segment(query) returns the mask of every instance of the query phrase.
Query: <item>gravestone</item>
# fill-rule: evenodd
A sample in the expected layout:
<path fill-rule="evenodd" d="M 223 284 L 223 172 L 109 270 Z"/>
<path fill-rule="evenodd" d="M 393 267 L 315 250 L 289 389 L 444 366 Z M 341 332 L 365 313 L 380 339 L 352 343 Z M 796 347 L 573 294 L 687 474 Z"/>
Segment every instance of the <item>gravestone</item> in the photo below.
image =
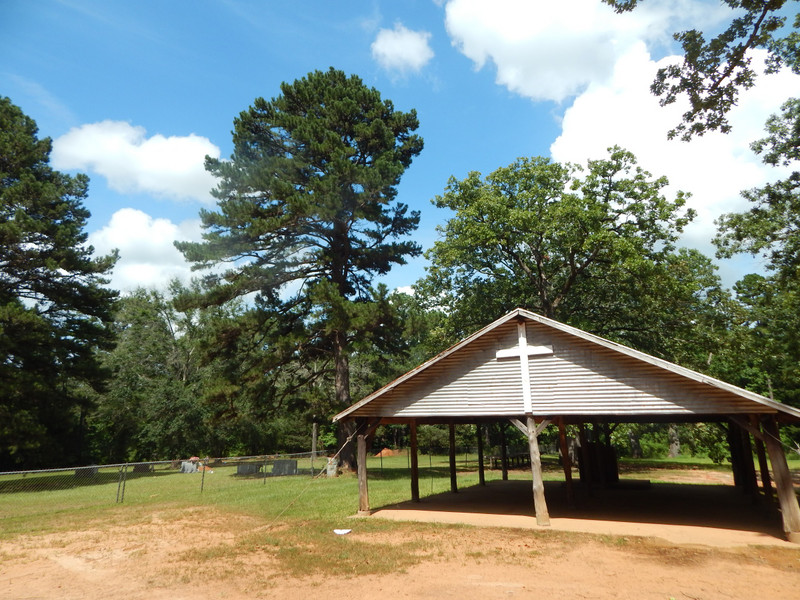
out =
<path fill-rule="evenodd" d="M 75 469 L 75 478 L 91 478 L 95 477 L 98 473 L 98 466 L 88 466 L 86 467 L 82 467 Z"/>
<path fill-rule="evenodd" d="M 245 476 L 257 474 L 261 469 L 261 465 L 254 463 L 238 463 L 237 466 L 237 476 Z"/>
<path fill-rule="evenodd" d="M 181 461 L 180 473 L 194 473 L 198 472 L 198 468 L 196 463 L 191 461 Z"/>
<path fill-rule="evenodd" d="M 327 477 L 336 477 L 338 473 L 338 458 L 329 458 L 327 464 L 327 474 L 326 472 Z"/>
<path fill-rule="evenodd" d="M 282 459 L 273 461 L 272 474 L 274 476 L 297 475 L 297 460 L 291 459 Z"/>

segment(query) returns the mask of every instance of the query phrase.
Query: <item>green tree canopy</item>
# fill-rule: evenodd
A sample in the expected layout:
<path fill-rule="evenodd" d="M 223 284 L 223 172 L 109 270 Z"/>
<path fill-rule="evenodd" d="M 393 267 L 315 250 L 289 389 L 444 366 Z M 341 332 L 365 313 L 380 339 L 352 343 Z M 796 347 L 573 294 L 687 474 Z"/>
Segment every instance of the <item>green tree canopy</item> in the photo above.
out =
<path fill-rule="evenodd" d="M 104 379 L 95 353 L 98 348 L 108 347 L 112 338 L 108 325 L 116 292 L 103 287 L 117 256 L 95 257 L 84 230 L 89 214 L 82 203 L 87 194 L 88 179 L 84 174 L 73 177 L 55 171 L 49 166 L 50 138 L 39 139 L 37 125 L 6 97 L 0 101 L 0 466 L 35 465 L 80 461 L 82 416 L 88 407 L 88 388 L 100 386 Z"/>
<path fill-rule="evenodd" d="M 282 94 L 269 101 L 259 98 L 235 120 L 234 153 L 229 161 L 207 159 L 206 167 L 220 181 L 214 192 L 219 212 L 203 211 L 204 242 L 175 244 L 199 268 L 226 265 L 224 273 L 205 278 L 208 291 L 194 302 L 219 303 L 254 293 L 263 323 L 264 343 L 288 361 L 326 361 L 333 366 L 334 391 L 330 408 L 341 409 L 350 404 L 349 359 L 354 343 L 368 336 L 379 336 L 383 323 L 370 284 L 374 276 L 387 273 L 391 267 L 421 252 L 416 242 L 403 239 L 418 226 L 419 215 L 395 200 L 401 175 L 422 148 L 422 139 L 413 132 L 419 127 L 415 111 L 400 112 L 375 89 L 365 86 L 359 78 L 331 68 L 281 86 Z"/>
<path fill-rule="evenodd" d="M 683 63 L 660 68 L 650 90 L 660 98 L 662 106 L 674 103 L 682 95 L 689 99 L 690 109 L 684 113 L 682 122 L 669 132 L 670 137 L 680 136 L 684 141 L 711 130 L 730 131 L 727 112 L 737 103 L 739 93 L 754 86 L 758 75 L 752 64 L 752 50 L 761 48 L 769 52 L 764 72 L 775 72 L 784 65 L 800 74 L 800 14 L 795 14 L 791 28 L 785 28 L 787 17 L 781 10 L 792 0 L 722 0 L 732 11 L 732 17 L 726 29 L 708 41 L 703 32 L 694 29 L 676 33 L 673 38 L 681 44 L 684 54 Z M 639 0 L 603 0 L 620 12 L 631 11 L 639 4 Z"/>
<path fill-rule="evenodd" d="M 666 260 L 681 229 L 693 216 L 692 210 L 684 210 L 685 196 L 679 192 L 673 201 L 661 195 L 667 178 L 655 178 L 637 166 L 634 155 L 614 147 L 606 159 L 590 161 L 586 174 L 574 165 L 556 163 L 544 158 L 521 159 L 484 177 L 474 171 L 464 180 L 451 179 L 444 194 L 434 199 L 436 206 L 450 208 L 455 214 L 441 230 L 443 237 L 426 253 L 432 264 L 420 288 L 433 305 L 444 307 L 451 320 L 460 324 L 453 337 L 460 337 L 519 305 L 548 316 L 596 331 L 601 322 L 622 330 L 619 307 L 626 299 L 646 297 L 650 283 L 667 277 Z"/>
<path fill-rule="evenodd" d="M 795 170 L 786 178 L 756 189 L 744 191 L 743 196 L 751 202 L 752 207 L 748 211 L 723 215 L 718 221 L 719 232 L 715 240 L 719 256 L 728 258 L 737 253 L 746 252 L 754 255 L 764 253 L 768 261 L 767 267 L 775 272 L 786 284 L 800 277 L 800 171 Z M 767 137 L 753 143 L 752 147 L 755 152 L 762 155 L 765 164 L 776 166 L 796 166 L 800 157 L 800 100 L 792 99 L 783 104 L 781 115 L 773 115 L 767 122 Z"/>

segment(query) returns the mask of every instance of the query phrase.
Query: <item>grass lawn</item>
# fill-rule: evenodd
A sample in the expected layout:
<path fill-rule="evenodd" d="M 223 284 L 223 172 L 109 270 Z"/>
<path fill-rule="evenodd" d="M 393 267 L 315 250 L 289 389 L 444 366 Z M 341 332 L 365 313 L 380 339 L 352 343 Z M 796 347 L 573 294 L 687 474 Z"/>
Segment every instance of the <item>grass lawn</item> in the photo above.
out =
<path fill-rule="evenodd" d="M 331 534 L 333 529 L 353 527 L 358 504 L 358 481 L 352 473 L 333 478 L 304 476 L 279 477 L 237 476 L 235 465 L 215 467 L 213 473 L 184 474 L 164 467 L 149 473 L 128 473 L 124 491 L 124 502 L 116 502 L 122 491 L 117 469 L 100 470 L 93 478 L 78 478 L 73 471 L 40 475 L 0 477 L 0 542 L 22 535 L 34 536 L 67 531 L 100 531 L 121 526 L 153 525 L 154 519 L 170 521 L 188 518 L 206 522 L 242 523 L 242 531 L 235 544 L 213 543 L 192 549 L 186 560 L 197 562 L 217 558 L 245 559 L 251 551 L 268 549 L 287 573 L 309 575 L 334 569 L 366 573 L 396 572 L 417 561 L 424 550 L 426 534 L 453 526 L 363 519 L 356 522 L 360 535 L 370 536 L 370 564 L 364 565 L 363 555 L 353 550 L 354 546 Z M 407 455 L 368 458 L 370 507 L 375 508 L 410 500 L 410 473 Z M 422 497 L 449 491 L 450 485 L 448 457 L 421 455 L 419 488 Z M 620 461 L 621 477 L 641 477 L 642 473 L 667 469 L 725 469 L 705 460 L 688 458 L 679 460 Z M 475 455 L 457 457 L 458 487 L 465 488 L 479 483 Z M 544 478 L 550 480 L 564 479 L 556 456 L 543 456 Z M 529 468 L 509 471 L 511 479 L 530 479 Z M 488 481 L 501 479 L 501 471 L 486 469 L 485 474 Z M 800 460 L 792 459 L 790 467 L 800 469 Z M 556 535 L 550 532 L 536 532 L 537 536 Z"/>
<path fill-rule="evenodd" d="M 326 529 L 333 523 L 339 523 L 356 512 L 358 503 L 358 485 L 355 475 L 347 474 L 335 478 L 303 476 L 281 477 L 237 476 L 235 465 L 214 467 L 213 473 L 183 474 L 161 465 L 152 473 L 128 473 L 122 488 L 118 469 L 100 469 L 94 477 L 78 478 L 73 471 L 19 476 L 0 476 L 0 539 L 18 534 L 57 530 L 61 527 L 73 527 L 82 520 L 98 520 L 148 514 L 161 509 L 202 512 L 212 506 L 218 510 L 254 515 L 267 520 L 323 522 Z M 408 455 L 368 458 L 370 505 L 375 508 L 410 499 L 410 472 Z M 680 457 L 676 459 L 624 459 L 620 461 L 620 476 L 635 478 L 651 471 L 678 469 L 729 471 L 730 464 L 716 465 L 703 457 Z M 448 456 L 419 455 L 421 497 L 447 492 L 450 486 Z M 457 459 L 459 488 L 478 484 L 476 455 L 459 455 Z M 558 457 L 545 455 L 543 459 L 544 479 L 549 480 L 564 480 Z M 530 479 L 529 468 L 509 471 L 509 478 Z M 486 468 L 486 480 L 501 479 L 501 471 Z M 789 469 L 800 470 L 800 457 L 790 457 Z M 309 465 L 299 464 L 300 468 L 310 473 Z M 318 460 L 315 471 L 324 463 Z"/>

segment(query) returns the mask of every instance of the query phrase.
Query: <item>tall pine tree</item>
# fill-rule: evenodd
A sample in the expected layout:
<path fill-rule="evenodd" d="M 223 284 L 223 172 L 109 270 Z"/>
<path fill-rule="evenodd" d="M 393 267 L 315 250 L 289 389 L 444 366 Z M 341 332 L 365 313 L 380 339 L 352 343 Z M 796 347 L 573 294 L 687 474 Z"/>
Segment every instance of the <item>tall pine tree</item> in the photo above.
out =
<path fill-rule="evenodd" d="M 83 419 L 89 407 L 90 387 L 98 387 L 104 379 L 95 354 L 98 348 L 109 346 L 112 337 L 108 326 L 115 293 L 102 286 L 117 256 L 94 257 L 84 229 L 90 213 L 81 204 L 87 193 L 88 179 L 84 174 L 72 177 L 53 170 L 49 164 L 51 140 L 37 138 L 37 124 L 6 98 L 0 98 L 0 468 L 81 462 Z"/>
<path fill-rule="evenodd" d="M 349 359 L 354 346 L 370 336 L 379 339 L 386 319 L 370 283 L 375 275 L 383 274 L 421 251 L 415 242 L 401 239 L 418 227 L 419 215 L 395 200 L 401 176 L 422 148 L 415 111 L 401 112 L 358 78 L 331 68 L 326 72 L 316 71 L 290 84 L 281 84 L 281 95 L 269 101 L 259 98 L 235 120 L 234 151 L 230 161 L 207 159 L 206 168 L 220 180 L 214 194 L 218 201 L 218 212 L 203 211 L 204 243 L 175 243 L 198 268 L 226 265 L 224 274 L 207 276 L 208 293 L 196 302 L 218 303 L 254 293 L 265 345 L 270 346 L 272 365 L 265 365 L 265 371 L 292 362 L 295 376 L 309 370 L 296 368 L 298 361 L 317 365 L 313 371 L 318 378 L 320 360 L 329 364 L 333 387 L 331 413 L 351 404 Z M 353 466 L 353 453 L 345 452 L 345 462 Z"/>

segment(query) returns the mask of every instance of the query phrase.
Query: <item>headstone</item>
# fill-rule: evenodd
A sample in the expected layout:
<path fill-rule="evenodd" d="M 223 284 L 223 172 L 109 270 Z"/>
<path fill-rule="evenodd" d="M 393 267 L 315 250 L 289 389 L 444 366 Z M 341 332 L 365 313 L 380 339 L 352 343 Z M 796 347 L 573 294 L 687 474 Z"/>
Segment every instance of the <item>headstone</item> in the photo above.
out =
<path fill-rule="evenodd" d="M 195 462 L 189 461 L 181 461 L 180 473 L 194 473 L 198 472 L 197 465 Z"/>
<path fill-rule="evenodd" d="M 86 467 L 80 467 L 75 470 L 75 478 L 91 478 L 97 475 L 98 471 L 98 466 L 88 466 Z"/>
<path fill-rule="evenodd" d="M 273 461 L 272 474 L 274 476 L 297 475 L 297 460 L 291 459 L 282 459 Z"/>
<path fill-rule="evenodd" d="M 338 473 L 338 458 L 329 458 L 327 464 L 327 477 L 336 477 Z"/>
<path fill-rule="evenodd" d="M 261 464 L 251 463 L 238 463 L 237 466 L 237 476 L 244 476 L 257 474 L 261 468 Z"/>

